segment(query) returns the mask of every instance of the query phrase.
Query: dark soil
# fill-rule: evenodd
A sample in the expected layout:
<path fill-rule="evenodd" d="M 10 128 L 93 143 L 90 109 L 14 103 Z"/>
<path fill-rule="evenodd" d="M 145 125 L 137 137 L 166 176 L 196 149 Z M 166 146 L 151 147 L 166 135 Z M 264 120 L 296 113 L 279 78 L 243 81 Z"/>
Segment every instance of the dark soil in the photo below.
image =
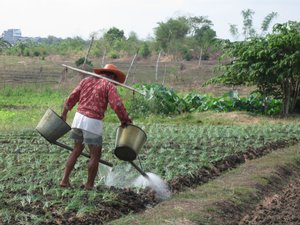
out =
<path fill-rule="evenodd" d="M 61 225 L 66 224 L 70 225 L 83 224 L 90 225 L 95 224 L 100 225 L 105 222 L 113 220 L 130 213 L 135 213 L 143 211 L 149 207 L 153 207 L 161 201 L 155 198 L 155 194 L 153 190 L 147 189 L 137 193 L 131 189 L 122 189 L 103 187 L 97 187 L 97 191 L 101 192 L 108 189 L 116 193 L 118 197 L 113 203 L 109 202 L 98 202 L 97 204 L 101 210 L 95 214 L 90 214 L 85 217 L 80 217 L 76 216 L 76 211 L 63 214 L 59 214 L 53 207 L 52 212 L 53 221 L 40 223 L 46 225 Z M 225 171 L 229 169 L 233 168 L 246 161 L 260 157 L 274 150 L 286 147 L 291 144 L 296 144 L 298 140 L 291 141 L 280 141 L 269 143 L 262 147 L 257 149 L 249 149 L 245 152 L 233 156 L 229 156 L 209 167 L 203 168 L 193 174 L 179 177 L 169 182 L 169 186 L 173 193 L 183 191 L 188 187 L 193 187 L 207 182 L 215 178 Z M 300 188 L 300 178 L 297 183 L 293 184 L 292 183 L 282 196 L 274 197 L 273 201 L 275 205 L 265 209 L 263 208 L 258 209 L 258 212 L 252 216 L 245 218 L 242 224 L 272 224 L 270 223 L 266 223 L 265 212 L 264 211 L 270 210 L 269 219 L 272 219 L 272 213 L 276 214 L 283 205 L 292 202 L 286 212 L 286 216 L 293 215 L 291 218 L 295 218 L 296 223 L 289 223 L 292 224 L 300 224 L 299 216 L 295 210 L 299 210 L 300 206 L 300 191 L 293 193 L 293 189 Z M 43 215 L 42 202 L 39 206 L 37 203 L 36 207 L 23 209 L 20 206 L 19 210 L 29 212 L 37 212 L 38 209 Z M 260 220 L 262 223 L 251 222 L 254 220 Z M 286 198 L 292 198 L 293 202 Z M 286 223 L 277 223 L 280 224 L 288 224 Z"/>
<path fill-rule="evenodd" d="M 119 196 L 114 203 L 100 202 L 96 203 L 102 210 L 96 214 L 89 214 L 88 217 L 80 217 L 76 216 L 76 212 L 71 212 L 61 215 L 54 213 L 52 215 L 55 219 L 54 221 L 41 223 L 43 224 L 50 225 L 64 224 L 73 225 L 79 224 L 84 225 L 101 225 L 105 221 L 115 219 L 132 212 L 139 212 L 143 210 L 147 207 L 153 206 L 159 202 L 155 198 L 155 193 L 150 190 L 146 190 L 142 193 L 137 193 L 132 190 L 128 189 L 118 189 L 113 187 L 109 188 L 103 187 L 98 187 L 97 191 L 101 192 L 109 190 L 114 192 Z M 54 212 L 56 210 L 51 210 Z"/>
<path fill-rule="evenodd" d="M 292 181 L 290 181 L 286 188 L 279 192 L 275 194 L 264 199 L 257 207 L 257 208 L 243 218 L 238 224 L 241 225 L 275 225 L 281 224 L 288 225 L 300 225 L 300 175 L 295 177 Z"/>

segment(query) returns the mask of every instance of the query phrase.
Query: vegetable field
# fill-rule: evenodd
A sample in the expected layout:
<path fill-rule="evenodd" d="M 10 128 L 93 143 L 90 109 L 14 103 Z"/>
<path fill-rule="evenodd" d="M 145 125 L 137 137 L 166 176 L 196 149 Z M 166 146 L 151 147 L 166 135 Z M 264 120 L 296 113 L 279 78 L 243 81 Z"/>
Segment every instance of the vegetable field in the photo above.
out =
<path fill-rule="evenodd" d="M 87 158 L 80 156 L 71 179 L 72 188 L 61 188 L 59 184 L 69 152 L 48 142 L 34 129 L 48 106 L 59 113 L 63 103 L 69 93 L 78 82 L 79 77 L 69 71 L 65 80 L 59 62 L 50 65 L 58 69 L 49 68 L 41 62 L 35 66 L 31 65 L 27 73 L 22 73 L 30 62 L 23 64 L 10 61 L 14 59 L 8 57 L 4 63 L 3 70 L 0 74 L 4 81 L 0 85 L 0 177 L 0 224 L 8 225 L 57 224 L 102 224 L 127 215 L 142 211 L 157 204 L 162 201 L 151 188 L 136 188 L 131 184 L 141 175 L 129 163 L 118 160 L 113 153 L 116 130 L 119 125 L 118 120 L 110 108 L 105 117 L 104 147 L 102 158 L 114 165 L 112 171 L 105 165 L 100 166 L 95 189 L 88 191 L 81 188 L 87 177 Z M 158 82 L 152 83 L 154 76 L 150 69 L 154 71 L 155 67 L 147 64 L 148 72 L 140 61 L 131 70 L 129 84 L 141 88 L 137 75 L 144 71 L 140 79 L 149 84 L 144 87 L 148 94 L 144 100 L 121 88 L 120 93 L 135 124 L 141 127 L 147 134 L 148 139 L 135 163 L 145 171 L 160 176 L 168 185 L 173 195 L 188 188 L 205 183 L 219 175 L 225 170 L 230 169 L 247 160 L 266 154 L 270 151 L 296 143 L 300 138 L 299 119 L 278 119 L 262 115 L 275 115 L 282 104 L 274 99 L 262 99 L 256 95 L 243 97 L 234 92 L 217 97 L 201 93 L 199 88 L 197 92 L 185 93 L 188 89 L 204 83 L 211 75 L 213 65 L 203 64 L 201 68 L 191 64 L 181 71 L 177 71 L 176 65 L 167 65 L 159 74 L 166 74 L 165 85 L 161 85 L 163 76 L 159 76 Z M 72 143 L 66 134 L 58 141 L 72 147 Z M 244 122 L 234 121 L 239 115 L 243 115 Z M 74 108 L 68 118 L 69 124 L 74 116 Z M 173 87 L 183 87 L 178 95 Z M 120 68 L 127 68 L 125 64 L 120 64 Z M 112 172 L 114 176 L 108 176 Z M 72 61 L 64 62 L 68 64 Z"/>
<path fill-rule="evenodd" d="M 158 201 L 150 190 L 146 190 L 131 188 L 109 187 L 105 185 L 105 168 L 101 166 L 95 190 L 87 191 L 79 188 L 86 178 L 86 168 L 87 158 L 81 157 L 77 163 L 72 180 L 73 189 L 63 189 L 58 185 L 63 171 L 65 160 L 69 153 L 65 150 L 50 144 L 35 131 L 31 129 L 26 130 L 12 131 L 8 133 L 1 133 L 0 138 L 1 149 L 0 166 L 0 218 L 4 224 L 99 224 L 132 212 L 137 212 L 157 203 Z M 148 136 L 147 142 L 143 148 L 140 158 L 136 163 L 141 165 L 145 171 L 155 173 L 168 182 L 172 191 L 177 191 L 172 185 L 178 177 L 189 177 L 196 173 L 203 168 L 207 168 L 228 157 L 247 152 L 250 149 L 257 149 L 275 143 L 293 143 L 300 139 L 300 127 L 296 124 L 274 124 L 258 125 L 214 126 L 182 125 L 178 126 L 165 124 L 137 124 L 145 130 Z M 118 160 L 113 154 L 115 132 L 118 124 L 108 123 L 105 128 L 104 149 L 102 158 L 114 164 L 116 168 L 121 167 L 126 173 L 125 178 L 131 179 L 140 175 L 129 164 Z M 71 146 L 70 141 L 66 135 L 60 141 Z"/>

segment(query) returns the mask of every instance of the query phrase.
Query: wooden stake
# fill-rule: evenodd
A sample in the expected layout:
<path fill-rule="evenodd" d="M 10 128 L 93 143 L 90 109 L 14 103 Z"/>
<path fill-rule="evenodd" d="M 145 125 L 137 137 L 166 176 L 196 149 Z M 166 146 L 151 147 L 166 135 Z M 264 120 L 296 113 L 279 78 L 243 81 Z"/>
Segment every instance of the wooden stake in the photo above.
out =
<path fill-rule="evenodd" d="M 83 66 L 85 66 L 89 53 L 92 45 L 93 44 L 94 36 L 93 36 L 90 43 L 89 48 L 84 60 Z"/>
<path fill-rule="evenodd" d="M 155 79 L 157 82 L 158 78 L 158 70 L 159 62 L 161 54 L 161 51 L 160 51 L 157 59 L 156 66 Z"/>
<path fill-rule="evenodd" d="M 137 53 L 136 53 L 133 58 L 129 68 L 127 72 L 126 79 L 125 78 L 124 85 L 126 83 L 129 76 L 129 73 L 133 64 L 135 59 L 137 55 Z"/>

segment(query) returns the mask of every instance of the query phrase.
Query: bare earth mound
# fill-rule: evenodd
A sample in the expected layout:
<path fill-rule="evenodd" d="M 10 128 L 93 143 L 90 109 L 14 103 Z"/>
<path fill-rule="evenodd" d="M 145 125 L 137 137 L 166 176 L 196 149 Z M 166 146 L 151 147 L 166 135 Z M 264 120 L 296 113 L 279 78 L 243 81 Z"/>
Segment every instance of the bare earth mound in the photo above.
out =
<path fill-rule="evenodd" d="M 261 225 L 270 224 L 268 225 L 276 224 L 295 225 L 299 225 L 300 223 L 300 173 L 294 175 L 292 180 L 284 189 L 269 197 L 266 197 L 252 212 L 247 215 L 240 221 L 239 225 Z"/>

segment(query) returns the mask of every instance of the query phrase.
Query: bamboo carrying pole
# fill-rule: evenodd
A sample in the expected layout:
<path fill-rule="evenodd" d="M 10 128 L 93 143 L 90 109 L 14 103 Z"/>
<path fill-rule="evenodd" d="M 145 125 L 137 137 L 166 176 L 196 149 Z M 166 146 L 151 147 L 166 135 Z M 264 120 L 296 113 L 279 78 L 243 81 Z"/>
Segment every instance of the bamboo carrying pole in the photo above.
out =
<path fill-rule="evenodd" d="M 103 76 L 101 76 L 95 73 L 90 72 L 76 68 L 63 64 L 62 65 L 62 66 L 75 71 L 85 74 L 97 77 L 102 79 L 107 80 L 111 82 L 116 84 L 133 91 L 138 93 L 144 96 L 146 95 L 140 91 L 129 86 L 124 84 L 108 78 Z"/>

